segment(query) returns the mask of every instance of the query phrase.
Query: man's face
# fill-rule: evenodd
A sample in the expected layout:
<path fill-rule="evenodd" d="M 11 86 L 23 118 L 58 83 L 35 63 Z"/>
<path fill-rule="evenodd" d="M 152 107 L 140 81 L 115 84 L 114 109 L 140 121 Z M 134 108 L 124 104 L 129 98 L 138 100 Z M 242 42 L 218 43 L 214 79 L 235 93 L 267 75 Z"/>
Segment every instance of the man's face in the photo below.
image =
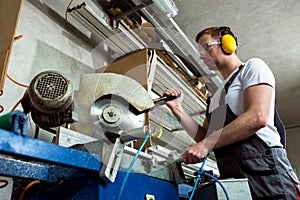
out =
<path fill-rule="evenodd" d="M 212 70 L 217 70 L 216 64 L 215 64 L 217 61 L 217 56 L 220 51 L 220 45 L 219 47 L 220 42 L 216 39 L 211 36 L 211 35 L 206 34 L 199 38 L 198 42 L 198 46 L 200 57 L 207 66 Z"/>

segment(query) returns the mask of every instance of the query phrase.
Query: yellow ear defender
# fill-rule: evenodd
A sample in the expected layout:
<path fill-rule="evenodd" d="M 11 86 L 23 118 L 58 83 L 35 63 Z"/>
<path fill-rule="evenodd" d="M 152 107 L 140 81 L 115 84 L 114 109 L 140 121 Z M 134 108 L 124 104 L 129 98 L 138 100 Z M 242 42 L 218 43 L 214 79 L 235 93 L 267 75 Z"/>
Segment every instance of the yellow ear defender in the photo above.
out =
<path fill-rule="evenodd" d="M 222 27 L 218 28 L 220 29 L 219 33 L 220 37 L 220 44 L 222 49 L 225 54 L 229 55 L 235 52 L 238 44 L 237 43 L 237 38 L 234 36 L 229 27 Z"/>

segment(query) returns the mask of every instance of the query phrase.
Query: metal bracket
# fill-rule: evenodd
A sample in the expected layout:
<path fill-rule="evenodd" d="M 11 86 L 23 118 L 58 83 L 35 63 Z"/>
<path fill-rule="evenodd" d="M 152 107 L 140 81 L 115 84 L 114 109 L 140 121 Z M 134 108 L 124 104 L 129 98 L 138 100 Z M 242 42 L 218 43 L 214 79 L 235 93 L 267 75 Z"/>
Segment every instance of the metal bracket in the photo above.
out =
<path fill-rule="evenodd" d="M 114 143 L 110 144 L 104 144 L 103 147 L 103 152 L 102 159 L 103 165 L 100 172 L 100 177 L 104 177 L 109 180 L 109 181 L 114 182 L 118 171 L 121 164 L 123 154 L 126 143 L 132 141 L 136 139 L 145 137 L 145 134 L 148 130 L 148 126 L 146 126 L 139 128 L 130 130 L 125 132 L 123 131 L 119 131 L 119 134 L 108 132 L 107 131 L 106 135 Z"/>
<path fill-rule="evenodd" d="M 103 175 L 112 182 L 114 182 L 120 165 L 121 163 L 122 157 L 124 150 L 125 144 L 122 144 L 120 140 L 120 138 L 117 138 L 114 144 L 109 158 L 107 162 L 106 163 L 107 158 L 102 157 L 103 164 L 107 163 L 106 168 L 104 165 L 102 168 L 100 172 L 100 176 L 104 176 Z"/>

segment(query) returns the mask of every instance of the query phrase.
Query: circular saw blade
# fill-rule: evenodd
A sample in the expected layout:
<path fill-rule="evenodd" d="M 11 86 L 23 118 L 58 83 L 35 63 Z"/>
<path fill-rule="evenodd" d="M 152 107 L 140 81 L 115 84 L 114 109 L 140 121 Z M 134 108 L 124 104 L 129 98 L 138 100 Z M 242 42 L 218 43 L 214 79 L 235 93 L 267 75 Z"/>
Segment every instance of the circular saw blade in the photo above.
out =
<path fill-rule="evenodd" d="M 144 113 L 137 115 L 131 112 L 130 105 L 127 101 L 122 98 L 115 95 L 108 95 L 108 96 L 97 99 L 91 107 L 90 113 L 93 123 L 95 126 L 95 130 L 94 134 L 100 136 L 97 138 L 102 138 L 104 133 L 107 131 L 118 133 L 121 130 L 125 131 L 141 127 L 145 124 L 145 115 Z"/>

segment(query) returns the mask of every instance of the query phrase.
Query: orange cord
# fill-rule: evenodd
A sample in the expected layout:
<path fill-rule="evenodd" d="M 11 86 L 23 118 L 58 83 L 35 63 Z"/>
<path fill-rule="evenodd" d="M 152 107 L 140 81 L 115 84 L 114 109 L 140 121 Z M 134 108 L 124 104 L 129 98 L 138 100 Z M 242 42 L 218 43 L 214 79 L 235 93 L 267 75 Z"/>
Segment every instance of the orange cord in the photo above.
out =
<path fill-rule="evenodd" d="M 14 111 L 17 107 L 28 95 L 25 94 L 13 107 L 11 110 L 11 112 Z"/>
<path fill-rule="evenodd" d="M 2 183 L 2 186 L 1 184 L 0 189 L 3 188 L 5 188 L 8 184 L 8 182 L 9 181 L 0 179 L 0 183 Z"/>
<path fill-rule="evenodd" d="M 22 101 L 22 97 L 13 107 L 11 110 L 11 112 L 14 111 L 21 102 Z"/>
<path fill-rule="evenodd" d="M 6 73 L 6 77 L 14 83 L 22 87 L 28 88 L 28 86 L 24 84 L 20 83 L 16 81 L 7 74 Z M 23 96 L 13 107 L 11 110 L 12 111 L 14 111 L 16 108 L 24 98 Z"/>
<path fill-rule="evenodd" d="M 296 193 L 297 197 L 298 200 L 300 200 L 300 192 L 295 183 L 294 184 L 294 189 Z"/>
<path fill-rule="evenodd" d="M 17 35 L 19 36 L 15 36 L 13 40 L 13 42 L 15 42 L 20 39 L 23 38 L 23 35 Z"/>
<path fill-rule="evenodd" d="M 28 88 L 28 86 L 23 84 L 16 81 L 11 77 L 7 74 L 6 73 L 6 77 L 14 83 L 22 87 Z M 13 42 L 14 42 L 22 38 L 23 36 L 24 35 L 19 35 L 15 37 L 14 36 Z M 1 104 L 0 106 L 0 112 L 1 114 L 4 110 L 4 108 Z M 17 107 L 20 102 L 19 102 L 13 107 L 12 111 Z M 3 92 L 3 90 L 0 90 L 0 96 L 2 96 Z"/>
<path fill-rule="evenodd" d="M 4 108 L 1 104 L 0 106 L 0 112 L 1 114 L 4 110 Z M 4 95 L 3 94 L 3 90 L 0 90 L 0 96 Z"/>
<path fill-rule="evenodd" d="M 18 85 L 22 87 L 28 88 L 28 86 L 24 84 L 20 83 L 16 81 L 11 77 L 7 74 L 6 75 L 6 76 L 9 80 Z"/>
<path fill-rule="evenodd" d="M 33 185 L 40 184 L 40 180 L 35 180 L 31 182 L 30 182 L 24 189 L 21 194 L 19 198 L 19 200 L 22 200 L 24 197 L 26 193 Z"/>

